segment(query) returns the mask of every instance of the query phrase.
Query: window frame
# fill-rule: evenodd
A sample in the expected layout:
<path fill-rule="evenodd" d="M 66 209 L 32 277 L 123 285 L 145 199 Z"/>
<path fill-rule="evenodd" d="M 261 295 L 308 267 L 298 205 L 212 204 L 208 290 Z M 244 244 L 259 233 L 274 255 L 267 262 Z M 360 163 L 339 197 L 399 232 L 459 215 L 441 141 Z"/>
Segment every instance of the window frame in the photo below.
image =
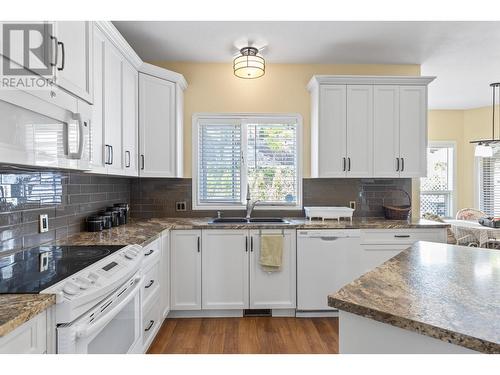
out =
<path fill-rule="evenodd" d="M 246 168 L 242 168 L 241 183 L 240 189 L 241 193 L 241 204 L 199 203 L 198 184 L 198 177 L 199 167 L 198 163 L 199 143 L 199 125 L 205 123 L 216 120 L 228 123 L 238 122 L 242 127 L 242 150 L 245 150 L 245 164 L 246 162 L 247 138 L 247 125 L 250 124 L 270 122 L 289 123 L 293 123 L 297 125 L 296 139 L 297 161 L 297 202 L 294 204 L 281 203 L 273 204 L 259 204 L 255 206 L 255 210 L 302 210 L 303 156 L 302 152 L 303 142 L 303 123 L 302 116 L 297 113 L 200 113 L 195 113 L 192 118 L 192 210 L 244 210 L 246 206 L 245 200 L 246 196 L 247 178 Z"/>
<path fill-rule="evenodd" d="M 457 200 L 457 172 L 458 168 L 457 161 L 457 141 L 428 141 L 426 152 L 427 154 L 429 148 L 453 148 L 453 169 L 452 173 L 453 183 L 453 190 L 447 190 L 451 195 L 450 204 L 451 206 L 449 210 L 451 214 L 449 218 L 454 218 L 456 214 L 458 205 Z M 421 180 L 419 177 L 419 201 L 421 201 L 421 195 L 426 193 L 431 194 L 434 192 L 421 189 Z M 420 216 L 424 213 L 420 208 Z"/>
<path fill-rule="evenodd" d="M 481 192 L 480 186 L 481 180 L 481 173 L 482 175 L 481 166 L 481 161 L 482 157 L 474 155 L 473 181 L 474 181 L 473 191 L 474 197 L 474 208 L 480 211 L 482 210 L 481 207 L 481 203 L 480 205 L 481 200 L 480 196 Z M 474 153 L 474 149 L 473 147 L 473 151 Z"/>

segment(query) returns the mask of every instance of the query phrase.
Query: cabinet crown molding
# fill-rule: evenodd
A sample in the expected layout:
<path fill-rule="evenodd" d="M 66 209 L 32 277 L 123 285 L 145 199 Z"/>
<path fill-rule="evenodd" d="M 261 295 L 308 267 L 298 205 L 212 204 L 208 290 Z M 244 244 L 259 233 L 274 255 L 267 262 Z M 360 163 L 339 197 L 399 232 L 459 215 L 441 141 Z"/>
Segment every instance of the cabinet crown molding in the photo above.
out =
<path fill-rule="evenodd" d="M 142 60 L 124 38 L 115 26 L 109 21 L 94 21 L 99 28 L 105 35 L 115 46 L 133 66 L 137 69 L 142 65 Z"/>
<path fill-rule="evenodd" d="M 188 84 L 183 75 L 155 65 L 147 63 L 142 63 L 139 68 L 139 72 L 170 81 L 175 83 L 183 90 L 187 88 Z"/>
<path fill-rule="evenodd" d="M 363 85 L 414 85 L 418 86 L 427 85 L 437 78 L 434 76 L 374 76 L 352 75 L 314 75 L 309 82 L 307 86 L 308 90 L 310 91 L 323 84 L 330 84 Z"/>

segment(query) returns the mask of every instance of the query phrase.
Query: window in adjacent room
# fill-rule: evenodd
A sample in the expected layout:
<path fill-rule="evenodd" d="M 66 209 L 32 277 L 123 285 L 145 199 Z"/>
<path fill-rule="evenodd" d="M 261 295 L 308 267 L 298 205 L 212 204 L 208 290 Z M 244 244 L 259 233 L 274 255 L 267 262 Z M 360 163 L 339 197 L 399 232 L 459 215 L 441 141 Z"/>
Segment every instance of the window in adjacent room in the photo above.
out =
<path fill-rule="evenodd" d="M 500 145 L 496 144 L 497 145 L 491 145 L 493 148 L 493 157 L 485 158 L 482 157 L 478 158 L 478 193 L 479 209 L 484 212 L 489 216 L 500 217 Z"/>
<path fill-rule="evenodd" d="M 445 143 L 432 143 L 431 141 L 427 150 L 427 177 L 420 178 L 420 210 L 421 214 L 428 213 L 432 213 L 442 217 L 452 217 L 454 214 L 454 210 L 455 162 L 455 146 L 453 142 Z"/>
<path fill-rule="evenodd" d="M 267 116 L 245 115 L 200 115 L 194 117 L 193 128 L 194 133 L 193 164 L 193 209 L 242 209 L 246 203 L 247 186 L 249 186 L 252 200 L 260 200 L 259 206 L 296 209 L 301 209 L 302 187 L 302 179 L 300 167 L 301 123 L 300 117 L 296 115 L 273 115 Z"/>

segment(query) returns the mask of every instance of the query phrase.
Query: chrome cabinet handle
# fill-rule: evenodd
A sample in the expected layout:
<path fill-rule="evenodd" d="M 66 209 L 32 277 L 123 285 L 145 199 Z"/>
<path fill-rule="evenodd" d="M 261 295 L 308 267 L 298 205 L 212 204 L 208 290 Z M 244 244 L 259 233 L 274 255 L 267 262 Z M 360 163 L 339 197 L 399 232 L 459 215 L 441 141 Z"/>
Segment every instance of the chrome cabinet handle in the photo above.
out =
<path fill-rule="evenodd" d="M 400 163 L 399 158 L 396 158 L 396 171 L 399 171 L 400 167 Z"/>
<path fill-rule="evenodd" d="M 78 125 L 79 139 L 78 148 L 77 152 L 73 153 L 68 150 L 70 150 L 69 137 L 69 123 L 66 123 L 66 132 L 65 134 L 67 151 L 66 153 L 69 159 L 81 159 L 83 153 L 84 139 L 84 131 L 83 127 L 88 125 L 82 121 L 82 117 L 80 113 L 72 113 L 72 119 L 78 121 Z"/>
<path fill-rule="evenodd" d="M 111 164 L 110 159 L 110 145 L 106 144 L 105 147 L 106 157 L 105 164 L 109 165 Z"/>
<path fill-rule="evenodd" d="M 343 171 L 346 171 L 346 159 L 347 158 L 343 157 Z"/>
<path fill-rule="evenodd" d="M 253 236 L 250 236 L 250 250 L 252 253 L 254 249 L 253 242 Z"/>
<path fill-rule="evenodd" d="M 149 331 L 153 326 L 155 322 L 153 321 L 155 320 L 150 320 L 148 327 L 144 329 L 145 332 Z"/>
<path fill-rule="evenodd" d="M 114 146 L 110 145 L 110 164 L 113 164 L 114 162 L 114 154 L 113 147 Z"/>
<path fill-rule="evenodd" d="M 348 171 L 351 171 L 351 158 L 350 157 L 346 158 L 348 159 Z"/>
<path fill-rule="evenodd" d="M 144 170 L 145 166 L 145 158 L 144 154 L 141 154 L 141 170 Z"/>
<path fill-rule="evenodd" d="M 247 235 L 245 238 L 245 252 L 248 252 L 248 244 L 249 240 Z"/>
<path fill-rule="evenodd" d="M 197 240 L 197 252 L 199 253 L 201 249 L 200 238 L 198 235 Z"/>
<path fill-rule="evenodd" d="M 395 238 L 408 238 L 411 236 L 409 235 L 394 235 Z"/>
<path fill-rule="evenodd" d="M 125 154 L 126 158 L 125 156 L 126 163 L 125 167 L 128 168 L 129 168 L 131 164 L 130 151 L 125 151 Z M 128 155 L 128 159 L 127 157 Z"/>
<path fill-rule="evenodd" d="M 55 52 L 54 61 L 55 62 L 51 62 L 50 66 L 57 66 L 59 55 L 59 49 L 58 47 L 59 43 L 57 37 L 51 35 L 50 38 L 50 39 L 54 41 Z"/>
<path fill-rule="evenodd" d="M 401 171 L 404 171 L 404 158 L 401 158 Z"/>
<path fill-rule="evenodd" d="M 62 57 L 61 67 L 59 67 L 56 69 L 60 71 L 64 70 L 65 66 L 65 47 L 63 42 L 57 41 L 57 45 L 61 45 Z"/>
<path fill-rule="evenodd" d="M 145 286 L 146 289 L 150 288 L 154 283 L 154 280 L 150 280 L 149 284 Z"/>
<path fill-rule="evenodd" d="M 332 236 L 320 236 L 322 237 L 318 237 L 323 241 L 334 241 L 338 239 L 338 237 Z"/>
<path fill-rule="evenodd" d="M 154 251 L 152 248 L 149 252 L 144 254 L 145 256 L 149 256 L 154 253 Z"/>

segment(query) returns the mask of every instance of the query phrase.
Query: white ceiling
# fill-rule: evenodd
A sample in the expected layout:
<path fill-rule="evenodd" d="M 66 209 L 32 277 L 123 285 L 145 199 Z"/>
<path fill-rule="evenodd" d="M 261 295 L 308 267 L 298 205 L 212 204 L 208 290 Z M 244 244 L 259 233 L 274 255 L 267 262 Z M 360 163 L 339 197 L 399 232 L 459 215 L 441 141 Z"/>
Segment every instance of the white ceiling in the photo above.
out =
<path fill-rule="evenodd" d="M 421 64 L 421 75 L 435 75 L 439 78 L 430 85 L 429 102 L 431 108 L 451 109 L 470 108 L 489 105 L 491 101 L 489 83 L 500 80 L 500 22 L 352 22 L 348 21 L 308 22 L 245 22 L 130 21 L 115 21 L 115 25 L 143 60 L 159 60 L 205 62 L 230 62 L 238 49 L 248 44 L 258 47 L 268 63 L 406 64 Z"/>

